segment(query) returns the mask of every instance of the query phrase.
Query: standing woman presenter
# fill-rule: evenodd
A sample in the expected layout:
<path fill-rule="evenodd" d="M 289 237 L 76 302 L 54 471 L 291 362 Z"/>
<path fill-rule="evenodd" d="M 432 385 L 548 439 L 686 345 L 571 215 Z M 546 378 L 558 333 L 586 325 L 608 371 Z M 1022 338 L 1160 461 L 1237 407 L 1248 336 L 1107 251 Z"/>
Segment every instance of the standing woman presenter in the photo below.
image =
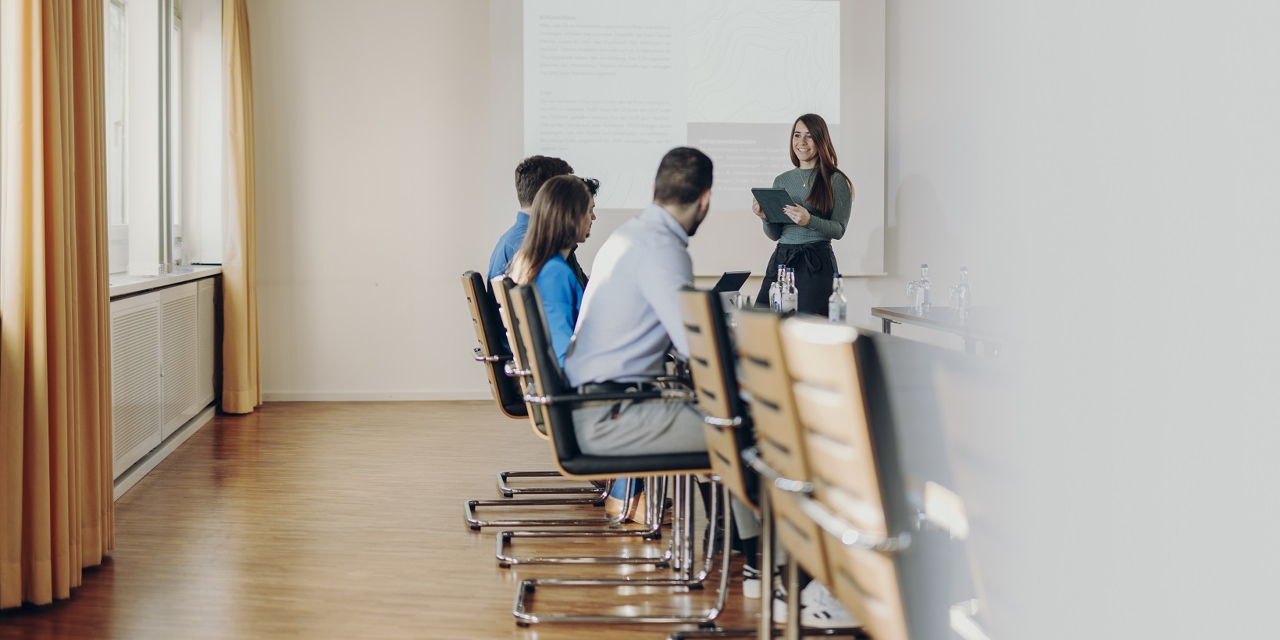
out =
<path fill-rule="evenodd" d="M 794 270 L 799 297 L 797 308 L 798 312 L 825 316 L 837 267 L 830 241 L 842 239 L 848 223 L 854 194 L 850 180 L 837 166 L 837 159 L 828 128 L 823 118 L 814 114 L 804 114 L 793 123 L 790 145 L 790 159 L 795 168 L 774 178 L 773 187 L 786 189 L 794 201 L 803 206 L 788 206 L 783 210 L 792 222 L 779 224 L 768 222 L 758 203 L 753 199 L 752 210 L 762 221 L 765 235 L 778 243 L 767 267 L 756 305 L 768 307 L 770 285 L 777 279 L 777 268 L 780 263 Z"/>

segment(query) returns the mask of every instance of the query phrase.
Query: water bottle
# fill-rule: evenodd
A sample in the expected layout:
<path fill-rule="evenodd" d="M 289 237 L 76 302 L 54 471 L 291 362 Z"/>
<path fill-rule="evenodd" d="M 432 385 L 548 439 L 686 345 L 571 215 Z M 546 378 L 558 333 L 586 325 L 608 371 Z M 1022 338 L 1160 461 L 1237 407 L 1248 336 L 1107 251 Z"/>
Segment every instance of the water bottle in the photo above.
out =
<path fill-rule="evenodd" d="M 775 282 L 771 284 L 769 293 L 770 297 L 770 307 L 774 312 L 781 313 L 782 307 L 782 295 L 786 272 L 786 265 L 779 264 L 777 268 L 777 274 Z"/>
<path fill-rule="evenodd" d="M 792 314 L 796 312 L 798 300 L 798 291 L 795 285 L 795 277 L 793 269 L 788 268 L 786 271 L 785 285 L 782 289 L 782 312 L 785 314 Z"/>
<path fill-rule="evenodd" d="M 926 314 L 930 312 L 931 308 L 931 285 L 928 276 L 928 270 L 929 268 L 927 263 L 921 263 L 921 278 L 918 284 L 918 289 L 917 310 L 922 314 Z"/>
<path fill-rule="evenodd" d="M 841 274 L 837 273 L 833 275 L 833 292 L 829 299 L 829 322 L 841 324 L 846 324 L 847 316 L 847 300 L 843 290 Z"/>
<path fill-rule="evenodd" d="M 787 269 L 787 295 L 790 306 L 787 311 L 793 314 L 800 308 L 800 289 L 796 288 L 796 269 Z"/>
<path fill-rule="evenodd" d="M 951 288 L 950 303 L 951 308 L 955 311 L 957 318 L 962 321 L 966 321 L 970 318 L 971 302 L 971 295 L 969 286 L 967 283 L 968 272 L 966 267 L 962 266 L 960 269 L 960 282 Z"/>

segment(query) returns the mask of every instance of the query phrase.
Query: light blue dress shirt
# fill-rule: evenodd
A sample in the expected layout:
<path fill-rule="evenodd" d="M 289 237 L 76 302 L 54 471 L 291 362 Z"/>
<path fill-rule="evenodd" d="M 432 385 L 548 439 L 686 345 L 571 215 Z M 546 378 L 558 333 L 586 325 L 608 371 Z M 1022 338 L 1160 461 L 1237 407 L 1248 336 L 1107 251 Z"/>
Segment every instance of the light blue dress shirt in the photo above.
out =
<path fill-rule="evenodd" d="M 542 300 L 548 328 L 552 337 L 552 344 L 559 363 L 563 366 L 581 308 L 584 291 L 571 267 L 560 254 L 556 252 L 540 270 L 535 282 Z"/>
<path fill-rule="evenodd" d="M 652 204 L 618 228 L 603 244 L 593 263 L 591 285 L 586 291 L 573 340 L 565 361 L 565 372 L 571 385 L 611 381 L 628 382 L 652 378 L 663 374 L 666 353 L 673 347 L 683 355 L 689 353 L 678 296 L 682 287 L 693 283 L 692 262 L 687 250 L 688 235 L 675 218 L 659 205 Z"/>
<path fill-rule="evenodd" d="M 529 215 L 519 210 L 516 215 L 516 221 L 499 239 L 491 256 L 488 274 L 488 282 L 500 275 L 505 274 L 509 263 L 521 246 L 527 231 Z"/>

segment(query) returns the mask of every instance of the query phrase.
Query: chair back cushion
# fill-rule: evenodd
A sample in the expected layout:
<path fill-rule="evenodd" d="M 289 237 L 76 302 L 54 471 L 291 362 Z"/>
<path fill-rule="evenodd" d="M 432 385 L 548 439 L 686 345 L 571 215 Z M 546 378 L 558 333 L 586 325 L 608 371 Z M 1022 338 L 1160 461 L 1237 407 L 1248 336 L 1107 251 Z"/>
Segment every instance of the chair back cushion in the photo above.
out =
<path fill-rule="evenodd" d="M 496 302 L 485 286 L 483 278 L 477 271 L 466 271 L 462 277 L 462 284 L 479 346 L 479 355 L 490 359 L 484 363 L 492 394 L 502 411 L 510 417 L 519 418 L 527 415 L 520 388 L 516 382 L 506 375 L 503 367 L 511 355 L 504 346 L 504 334 Z"/>
<path fill-rule="evenodd" d="M 545 396 L 563 395 L 568 392 L 563 373 L 559 366 L 552 344 L 537 286 L 524 285 L 513 288 L 510 292 L 515 323 L 524 351 L 525 363 L 532 372 L 533 383 L 529 391 L 530 395 Z M 553 404 L 542 407 L 548 433 L 556 455 L 562 464 L 581 455 L 574 426 L 571 407 L 566 404 Z"/>
<path fill-rule="evenodd" d="M 513 311 L 510 292 L 516 285 L 509 277 L 504 275 L 493 278 L 491 288 L 498 304 L 499 314 L 511 348 L 513 364 L 517 370 L 528 371 L 526 352 L 522 335 L 518 329 L 518 322 Z M 542 406 L 525 404 L 525 411 L 528 415 L 533 430 L 540 438 L 547 439 L 546 422 Z M 518 380 L 518 388 L 522 394 L 520 400 L 523 404 L 523 393 L 527 392 L 529 387 L 529 379 L 521 376 Z"/>

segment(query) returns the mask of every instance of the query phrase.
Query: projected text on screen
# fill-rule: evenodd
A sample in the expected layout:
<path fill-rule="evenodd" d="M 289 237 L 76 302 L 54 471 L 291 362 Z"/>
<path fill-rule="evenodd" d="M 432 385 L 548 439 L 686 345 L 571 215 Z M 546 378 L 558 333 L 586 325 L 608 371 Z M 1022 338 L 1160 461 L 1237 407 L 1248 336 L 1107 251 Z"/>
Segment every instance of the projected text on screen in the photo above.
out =
<path fill-rule="evenodd" d="M 839 2 L 829 1 L 801 2 L 782 0 L 663 0 L 644 2 L 585 0 L 526 0 L 524 8 L 524 49 L 525 153 L 564 157 L 583 175 L 599 178 L 606 185 L 597 204 L 603 208 L 639 208 L 651 201 L 653 174 L 662 155 L 670 148 L 687 144 L 705 150 L 717 164 L 713 207 L 748 207 L 751 187 L 770 185 L 775 175 L 790 168 L 787 139 L 793 119 L 806 112 L 821 113 L 831 127 L 834 141 L 839 145 L 840 101 Z"/>

